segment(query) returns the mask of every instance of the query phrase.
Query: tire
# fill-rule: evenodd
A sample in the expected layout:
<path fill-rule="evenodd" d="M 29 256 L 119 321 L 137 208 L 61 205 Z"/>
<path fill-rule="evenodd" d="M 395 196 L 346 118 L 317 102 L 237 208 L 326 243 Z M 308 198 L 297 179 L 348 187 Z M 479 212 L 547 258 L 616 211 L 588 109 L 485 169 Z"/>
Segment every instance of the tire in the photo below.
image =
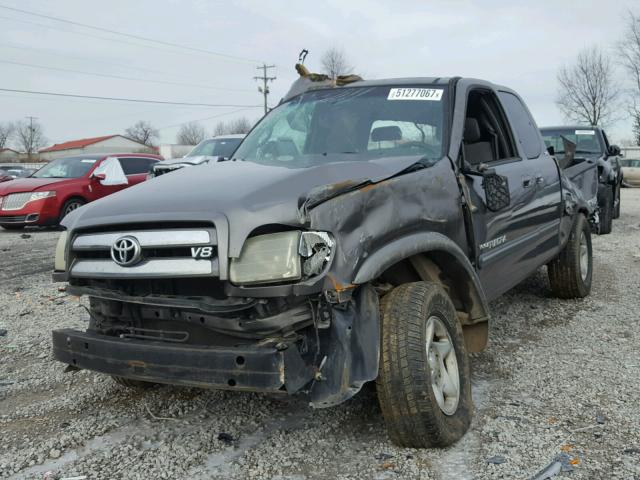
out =
<path fill-rule="evenodd" d="M 156 383 L 130 379 L 118 376 L 112 375 L 112 379 L 117 383 L 122 386 L 132 389 L 140 390 L 147 389 L 154 387 Z"/>
<path fill-rule="evenodd" d="M 558 298 L 581 298 L 586 296 L 590 293 L 592 282 L 593 263 L 591 235 L 589 225 L 584 215 L 580 214 L 574 225 L 567 244 L 558 256 L 548 264 L 548 275 L 552 291 Z"/>
<path fill-rule="evenodd" d="M 67 215 L 72 211 L 86 204 L 86 201 L 81 198 L 72 198 L 66 201 L 63 206 L 60 212 L 59 217 L 58 223 L 60 223 L 64 218 Z"/>
<path fill-rule="evenodd" d="M 26 227 L 23 225 L 2 225 L 2 228 L 6 230 L 13 231 L 17 231 L 22 230 Z"/>
<path fill-rule="evenodd" d="M 378 398 L 390 438 L 397 446 L 419 448 L 448 446 L 460 439 L 469 428 L 472 416 L 470 369 L 462 332 L 453 304 L 447 294 L 440 286 L 430 282 L 417 282 L 398 286 L 382 299 L 381 356 L 378 376 L 376 383 Z M 436 343 L 444 346 L 448 342 L 452 349 L 443 355 L 443 349 L 429 349 L 433 356 L 427 354 L 427 339 L 439 338 Z M 457 406 L 455 400 L 455 377 L 449 374 L 457 367 L 458 387 Z M 442 395 L 442 408 L 436 398 L 436 388 Z M 438 377 L 449 381 L 438 382 Z M 432 386 L 432 379 L 439 384 Z"/>
<path fill-rule="evenodd" d="M 621 212 L 621 202 L 620 191 L 621 187 L 622 186 L 618 185 L 615 191 L 616 191 L 616 195 L 614 197 L 615 201 L 614 202 L 615 206 L 614 211 L 613 218 L 616 219 L 620 218 Z"/>
<path fill-rule="evenodd" d="M 600 223 L 599 234 L 609 234 L 612 230 L 614 210 L 613 203 L 613 191 L 608 187 L 604 187 L 598 197 L 599 197 L 600 213 L 599 217 L 600 219 Z"/>

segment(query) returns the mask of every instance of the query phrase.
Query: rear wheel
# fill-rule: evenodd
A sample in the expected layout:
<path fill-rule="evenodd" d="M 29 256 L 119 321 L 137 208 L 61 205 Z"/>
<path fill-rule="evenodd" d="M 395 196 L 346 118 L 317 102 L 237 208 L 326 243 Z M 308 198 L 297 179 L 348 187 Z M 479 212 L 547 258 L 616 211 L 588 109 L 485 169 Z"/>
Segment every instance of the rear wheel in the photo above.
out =
<path fill-rule="evenodd" d="M 61 210 L 59 218 L 59 222 L 63 220 L 63 218 L 73 211 L 77 209 L 86 204 L 85 200 L 78 198 L 72 198 L 67 200 L 63 206 Z"/>
<path fill-rule="evenodd" d="M 444 447 L 452 444 L 462 437 L 469 427 L 472 416 L 470 369 L 461 328 L 453 305 L 447 294 L 440 286 L 430 282 L 417 282 L 399 286 L 382 299 L 382 311 L 381 358 L 378 377 L 376 381 L 378 397 L 389 435 L 392 441 L 401 447 Z"/>
<path fill-rule="evenodd" d="M 560 298 L 582 298 L 589 294 L 591 289 L 593 265 L 591 235 L 589 225 L 584 215 L 580 214 L 575 223 L 568 242 L 558 257 L 548 264 L 548 276 L 553 293 Z"/>
<path fill-rule="evenodd" d="M 599 214 L 600 224 L 599 234 L 609 234 L 612 230 L 614 212 L 613 199 L 613 193 L 610 187 L 603 187 L 599 195 L 600 215 Z"/>

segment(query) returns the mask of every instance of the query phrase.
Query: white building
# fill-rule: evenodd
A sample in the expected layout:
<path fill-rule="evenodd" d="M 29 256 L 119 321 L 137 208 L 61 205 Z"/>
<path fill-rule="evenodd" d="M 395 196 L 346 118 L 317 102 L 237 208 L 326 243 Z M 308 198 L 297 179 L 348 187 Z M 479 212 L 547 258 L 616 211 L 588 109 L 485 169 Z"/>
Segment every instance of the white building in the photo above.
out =
<path fill-rule="evenodd" d="M 161 144 L 159 147 L 159 153 L 164 159 L 180 158 L 184 156 L 192 150 L 195 147 L 191 145 L 169 144 Z"/>
<path fill-rule="evenodd" d="M 110 135 L 106 136 L 74 140 L 54 145 L 43 149 L 39 151 L 40 160 L 50 160 L 61 157 L 79 155 L 86 153 L 131 153 L 144 152 L 155 153 L 155 150 L 141 143 L 121 135 Z"/>
<path fill-rule="evenodd" d="M 3 148 L 1 149 L 0 150 L 0 161 L 5 162 L 18 162 L 20 156 L 19 152 L 13 149 L 9 148 Z"/>

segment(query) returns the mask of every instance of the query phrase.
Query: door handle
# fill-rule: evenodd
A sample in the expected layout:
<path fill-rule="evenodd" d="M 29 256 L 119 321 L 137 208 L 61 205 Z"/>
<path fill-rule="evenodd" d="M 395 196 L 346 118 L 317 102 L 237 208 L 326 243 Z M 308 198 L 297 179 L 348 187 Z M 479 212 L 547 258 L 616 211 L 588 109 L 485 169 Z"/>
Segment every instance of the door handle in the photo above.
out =
<path fill-rule="evenodd" d="M 545 184 L 545 180 L 544 176 L 540 175 L 537 175 L 536 178 L 536 184 L 540 186 L 544 185 Z"/>
<path fill-rule="evenodd" d="M 528 188 L 532 186 L 533 182 L 533 181 L 532 177 L 523 177 L 522 180 L 522 184 L 524 188 Z"/>

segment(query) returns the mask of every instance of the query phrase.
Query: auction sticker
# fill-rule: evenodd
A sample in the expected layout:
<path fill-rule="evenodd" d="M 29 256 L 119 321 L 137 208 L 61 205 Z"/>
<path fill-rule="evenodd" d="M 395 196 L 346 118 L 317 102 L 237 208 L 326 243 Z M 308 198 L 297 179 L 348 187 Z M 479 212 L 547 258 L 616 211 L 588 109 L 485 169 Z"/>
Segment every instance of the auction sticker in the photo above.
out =
<path fill-rule="evenodd" d="M 391 88 L 387 98 L 389 100 L 413 100 L 436 101 L 440 101 L 443 93 L 443 89 L 414 88 Z"/>
<path fill-rule="evenodd" d="M 577 135 L 595 135 L 595 131 L 593 130 L 576 130 L 575 133 Z"/>

